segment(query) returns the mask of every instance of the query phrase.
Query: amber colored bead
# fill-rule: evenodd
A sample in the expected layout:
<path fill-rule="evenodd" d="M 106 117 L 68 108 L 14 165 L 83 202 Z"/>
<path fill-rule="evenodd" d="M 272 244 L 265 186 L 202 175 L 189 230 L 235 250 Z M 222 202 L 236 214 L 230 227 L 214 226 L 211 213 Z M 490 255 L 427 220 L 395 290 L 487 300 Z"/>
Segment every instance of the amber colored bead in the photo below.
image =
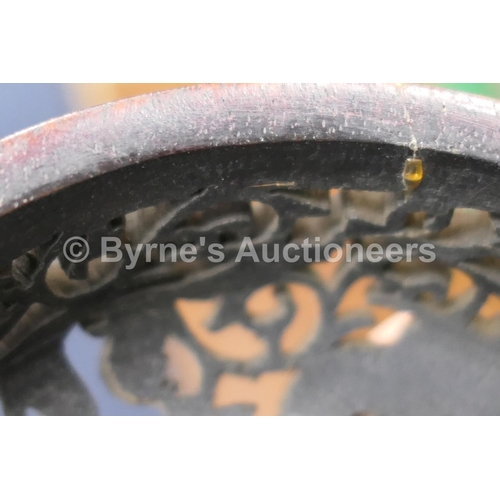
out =
<path fill-rule="evenodd" d="M 415 158 L 408 158 L 405 163 L 403 175 L 404 183 L 408 189 L 415 189 L 421 182 L 424 176 L 424 172 L 423 163 L 421 159 Z"/>

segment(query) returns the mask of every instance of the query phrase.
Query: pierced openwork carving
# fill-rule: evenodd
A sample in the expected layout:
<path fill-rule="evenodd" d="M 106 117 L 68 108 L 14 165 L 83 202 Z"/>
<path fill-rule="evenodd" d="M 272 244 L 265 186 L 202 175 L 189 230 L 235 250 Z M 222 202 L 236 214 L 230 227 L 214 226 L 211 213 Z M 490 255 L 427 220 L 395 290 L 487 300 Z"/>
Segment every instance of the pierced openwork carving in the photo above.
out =
<path fill-rule="evenodd" d="M 239 413 L 338 413 L 355 414 L 496 412 L 495 403 L 474 400 L 473 390 L 465 403 L 458 396 L 480 380 L 479 365 L 490 368 L 491 377 L 482 382 L 493 392 L 500 327 L 500 249 L 498 153 L 487 120 L 480 150 L 467 142 L 467 107 L 447 93 L 425 95 L 389 87 L 357 89 L 368 94 L 361 105 L 349 98 L 349 88 L 311 89 L 305 97 L 297 87 L 283 90 L 292 100 L 284 117 L 278 91 L 270 86 L 265 112 L 257 106 L 251 114 L 225 115 L 226 100 L 202 126 L 182 116 L 173 128 L 188 137 L 184 150 L 161 128 L 165 143 L 172 141 L 169 154 L 157 143 L 145 157 L 141 152 L 151 145 L 136 125 L 131 125 L 140 138 L 122 150 L 115 130 L 102 141 L 92 135 L 98 154 L 87 170 L 42 186 L 27 202 L 13 201 L 0 218 L 0 230 L 8 236 L 1 247 L 0 302 L 0 391 L 7 413 L 25 413 L 29 408 L 44 414 L 98 413 L 100 405 L 65 350 L 68 328 L 77 321 L 88 331 L 82 337 L 99 343 L 104 377 L 110 389 L 124 400 L 141 405 L 155 405 L 172 414 Z M 307 238 L 327 244 L 401 245 L 417 256 L 422 244 L 431 245 L 437 257 L 433 263 L 383 260 L 377 262 L 259 263 L 234 260 L 244 237 L 250 236 L 260 256 L 264 244 L 300 242 Z M 135 266 L 125 251 L 121 262 L 102 262 L 101 239 L 111 235 L 140 253 Z M 65 242 L 76 235 L 89 243 L 89 257 L 82 263 L 72 263 L 62 254 Z M 201 257 L 190 263 L 177 261 L 170 247 L 162 254 L 160 244 L 177 246 L 192 242 Z M 425 174 L 409 188 L 406 180 L 408 161 L 419 162 Z M 11 137 L 3 142 L 3 162 L 22 162 Z M 222 262 L 210 261 L 206 248 L 212 243 L 223 244 L 226 256 Z M 390 397 L 380 387 L 393 377 L 401 377 L 401 392 Z M 458 122 L 449 123 L 440 104 L 442 98 L 457 109 Z M 240 90 L 224 90 L 234 109 L 242 110 Z M 431 377 L 441 404 L 423 391 Z M 455 367 L 469 356 L 477 356 L 478 365 L 469 361 L 462 376 Z M 68 160 L 65 136 L 53 151 Z M 47 160 L 45 149 L 33 160 L 39 164 Z M 452 372 L 461 388 L 449 389 Z M 159 245 L 147 256 L 145 242 Z M 426 333 L 431 323 L 442 335 Z M 413 390 L 420 395 L 412 399 L 403 392 Z M 210 89 L 198 94 L 213 99 Z M 255 141 L 249 130 L 261 131 Z M 453 353 L 437 359 L 433 353 Z M 413 388 L 411 373 L 419 375 Z M 95 120 L 94 110 L 84 119 Z"/>

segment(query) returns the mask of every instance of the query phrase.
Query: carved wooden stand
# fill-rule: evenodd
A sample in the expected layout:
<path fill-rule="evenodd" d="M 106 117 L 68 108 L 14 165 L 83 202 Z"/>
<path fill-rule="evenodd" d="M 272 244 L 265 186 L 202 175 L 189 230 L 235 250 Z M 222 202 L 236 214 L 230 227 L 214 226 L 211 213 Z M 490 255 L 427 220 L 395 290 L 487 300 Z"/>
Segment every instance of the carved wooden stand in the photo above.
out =
<path fill-rule="evenodd" d="M 432 88 L 382 85 L 243 85 L 190 88 L 132 98 L 69 115 L 3 139 L 0 143 L 0 270 L 0 394 L 5 413 L 80 414 L 103 413 L 92 389 L 67 355 L 68 329 L 77 321 L 86 329 L 82 337 L 100 339 L 101 370 L 109 389 L 129 404 L 156 405 L 169 414 L 274 413 L 305 414 L 499 414 L 500 349 L 500 103 Z M 371 244 L 434 245 L 436 262 L 375 262 L 274 263 L 234 262 L 243 237 L 250 236 L 260 257 L 264 243 L 281 244 L 320 237 L 321 245 L 359 243 L 363 249 Z M 101 262 L 101 237 L 114 235 L 133 247 L 149 242 L 198 245 L 199 258 L 191 264 L 142 258 L 132 271 L 125 268 L 131 261 Z M 64 242 L 76 236 L 88 242 L 90 253 L 82 263 L 73 263 L 63 255 Z M 224 244 L 226 255 L 224 262 L 211 262 L 201 241 Z"/>

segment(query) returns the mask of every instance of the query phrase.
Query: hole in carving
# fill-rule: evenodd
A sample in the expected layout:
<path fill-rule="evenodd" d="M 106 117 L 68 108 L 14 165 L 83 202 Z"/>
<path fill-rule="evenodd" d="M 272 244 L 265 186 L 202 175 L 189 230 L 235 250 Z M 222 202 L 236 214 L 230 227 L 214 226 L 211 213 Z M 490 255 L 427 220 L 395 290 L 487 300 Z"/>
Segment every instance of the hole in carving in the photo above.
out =
<path fill-rule="evenodd" d="M 169 336 L 165 342 L 164 353 L 167 358 L 166 373 L 167 379 L 176 386 L 177 396 L 181 397 L 198 395 L 201 390 L 203 375 L 201 364 L 197 357 L 187 345 L 175 336 Z"/>
<path fill-rule="evenodd" d="M 250 295 L 246 301 L 245 305 L 246 313 L 257 324 L 269 324 L 272 322 L 277 320 L 285 314 L 285 307 L 283 301 L 278 295 L 275 285 L 267 285 L 257 290 Z"/>
<path fill-rule="evenodd" d="M 213 404 L 214 408 L 241 404 L 254 406 L 254 415 L 267 416 L 279 415 L 286 397 L 296 378 L 296 372 L 292 370 L 281 370 L 283 371 L 265 372 L 256 378 L 252 378 L 229 373 L 225 373 L 220 376 L 214 391 Z"/>
<path fill-rule="evenodd" d="M 199 343 L 210 352 L 219 358 L 243 362 L 248 362 L 257 360 L 265 354 L 267 349 L 267 343 L 258 336 L 257 332 L 246 327 L 242 323 L 233 322 L 215 332 L 209 328 L 210 323 L 221 306 L 220 300 L 197 300 L 177 299 L 174 304 L 178 312 L 190 332 Z"/>
<path fill-rule="evenodd" d="M 121 217 L 117 217 L 112 219 L 108 222 L 108 224 L 109 228 L 113 231 L 119 229 L 124 223 L 124 219 Z"/>
<path fill-rule="evenodd" d="M 456 208 L 453 213 L 451 220 L 448 226 L 440 231 L 438 235 L 438 239 L 447 239 L 459 246 L 463 246 L 487 244 L 494 239 L 494 232 L 491 215 L 488 212 L 480 210 L 468 208 Z"/>
<path fill-rule="evenodd" d="M 410 228 L 420 229 L 423 228 L 426 217 L 426 213 L 424 212 L 414 212 L 407 215 L 405 223 L 405 227 Z"/>
<path fill-rule="evenodd" d="M 307 238 L 321 237 L 327 237 L 334 227 L 338 225 L 341 221 L 342 211 L 342 201 L 339 189 L 332 189 L 328 191 L 322 191 L 317 193 L 318 201 L 324 209 L 330 212 L 325 215 L 303 217 L 299 217 L 296 221 L 292 230 L 292 237 L 297 241 L 302 241 Z"/>
<path fill-rule="evenodd" d="M 102 262 L 101 257 L 88 261 L 87 279 L 81 280 L 76 280 L 69 278 L 61 266 L 58 258 L 54 259 L 47 271 L 46 276 L 46 283 L 48 288 L 57 296 L 63 298 L 71 298 L 94 291 L 113 280 L 117 276 L 122 262 Z"/>

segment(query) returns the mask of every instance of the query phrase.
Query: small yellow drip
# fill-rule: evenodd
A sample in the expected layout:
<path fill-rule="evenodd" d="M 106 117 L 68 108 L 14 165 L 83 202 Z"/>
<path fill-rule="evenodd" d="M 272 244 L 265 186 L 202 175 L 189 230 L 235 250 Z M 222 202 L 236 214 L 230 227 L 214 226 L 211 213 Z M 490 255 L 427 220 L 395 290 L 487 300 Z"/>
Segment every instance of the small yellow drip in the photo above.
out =
<path fill-rule="evenodd" d="M 403 175 L 404 182 L 407 188 L 412 190 L 416 188 L 421 182 L 424 176 L 423 163 L 421 159 L 415 158 L 408 158 L 405 163 Z"/>

